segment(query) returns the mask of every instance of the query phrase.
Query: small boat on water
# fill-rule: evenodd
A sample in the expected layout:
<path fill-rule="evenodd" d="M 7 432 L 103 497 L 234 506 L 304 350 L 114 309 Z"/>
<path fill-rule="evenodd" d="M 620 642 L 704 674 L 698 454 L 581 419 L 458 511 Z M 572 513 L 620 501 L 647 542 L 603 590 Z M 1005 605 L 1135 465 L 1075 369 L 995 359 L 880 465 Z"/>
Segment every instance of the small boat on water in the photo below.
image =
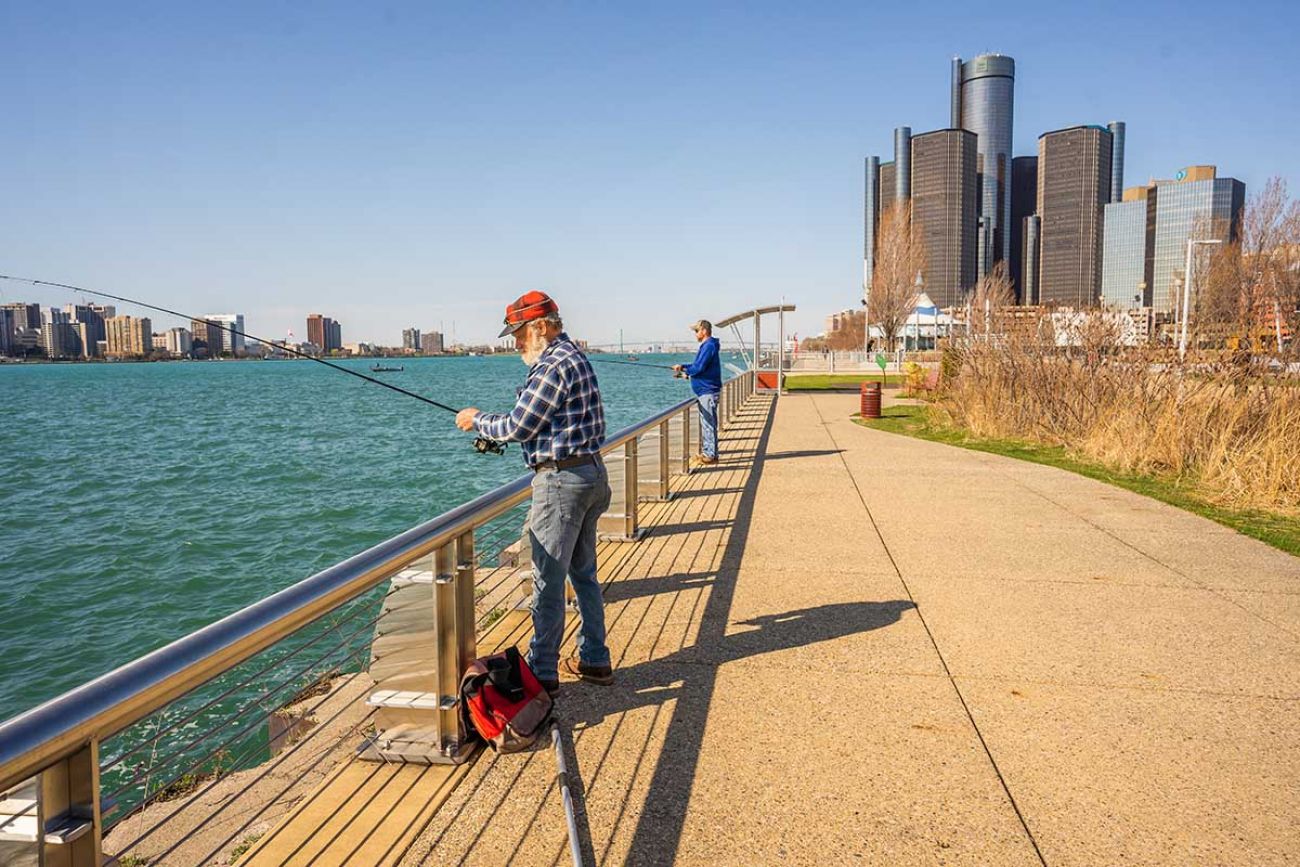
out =
<path fill-rule="evenodd" d="M 627 360 L 632 361 L 640 361 L 639 356 L 632 354 L 628 354 L 626 357 Z"/>
<path fill-rule="evenodd" d="M 376 364 L 371 366 L 371 371 L 376 373 L 385 372 L 404 372 L 404 365 L 394 366 L 385 366 Z"/>

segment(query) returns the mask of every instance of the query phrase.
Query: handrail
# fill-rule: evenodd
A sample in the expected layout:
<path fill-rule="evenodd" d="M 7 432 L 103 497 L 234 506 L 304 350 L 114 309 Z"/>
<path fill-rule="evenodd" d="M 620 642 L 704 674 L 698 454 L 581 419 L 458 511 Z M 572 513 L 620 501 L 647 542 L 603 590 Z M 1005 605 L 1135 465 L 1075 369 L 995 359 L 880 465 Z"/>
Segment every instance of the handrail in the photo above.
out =
<path fill-rule="evenodd" d="M 194 632 L 0 724 L 0 791 L 20 782 L 82 748 L 92 740 L 106 738 L 279 641 L 337 607 L 379 585 L 403 565 L 431 553 L 449 541 L 518 505 L 528 497 L 532 475 L 524 475 L 336 564 Z M 606 455 L 657 426 L 694 402 L 691 397 L 609 436 L 600 451 Z"/>

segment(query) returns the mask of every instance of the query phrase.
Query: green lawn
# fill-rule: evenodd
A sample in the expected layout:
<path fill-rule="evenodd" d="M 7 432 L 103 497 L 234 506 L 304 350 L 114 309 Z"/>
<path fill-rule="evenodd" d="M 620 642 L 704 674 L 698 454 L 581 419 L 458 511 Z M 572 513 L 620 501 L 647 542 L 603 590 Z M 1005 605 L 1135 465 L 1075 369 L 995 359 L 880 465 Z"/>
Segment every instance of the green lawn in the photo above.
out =
<path fill-rule="evenodd" d="M 857 390 L 863 381 L 882 382 L 880 373 L 868 374 L 860 373 L 786 373 L 786 388 L 791 391 L 801 391 L 847 389 Z M 886 386 L 900 386 L 905 383 L 905 374 L 891 373 L 886 376 L 885 381 Z"/>
<path fill-rule="evenodd" d="M 1060 468 L 1147 496 L 1205 517 L 1294 555 L 1300 556 L 1300 519 L 1274 512 L 1234 510 L 1211 503 L 1195 490 L 1161 477 L 1122 473 L 1069 453 L 1063 447 L 1052 447 L 1021 441 L 972 437 L 952 428 L 932 423 L 925 406 L 895 406 L 884 410 L 884 417 L 878 420 L 866 420 L 855 417 L 857 423 L 872 428 Z"/>

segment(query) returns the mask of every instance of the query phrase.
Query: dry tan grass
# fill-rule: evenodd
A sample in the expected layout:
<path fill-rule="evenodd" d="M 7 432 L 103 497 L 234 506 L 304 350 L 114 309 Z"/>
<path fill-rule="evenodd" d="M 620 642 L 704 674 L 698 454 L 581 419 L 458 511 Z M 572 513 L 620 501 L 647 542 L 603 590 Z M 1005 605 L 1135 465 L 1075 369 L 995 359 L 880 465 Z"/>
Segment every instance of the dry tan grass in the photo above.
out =
<path fill-rule="evenodd" d="M 1300 385 L 1266 376 L 1239 359 L 1201 357 L 1182 365 L 1171 351 L 1121 348 L 1117 336 L 1103 321 L 1084 324 L 1070 347 L 1060 347 L 1050 318 L 1027 324 L 1023 318 L 988 329 L 992 337 L 978 334 L 955 345 L 940 405 L 953 424 L 981 437 L 1020 439 L 1059 446 L 1122 471 L 1163 476 L 1195 487 L 1210 501 L 1240 509 L 1264 509 L 1300 515 Z"/>

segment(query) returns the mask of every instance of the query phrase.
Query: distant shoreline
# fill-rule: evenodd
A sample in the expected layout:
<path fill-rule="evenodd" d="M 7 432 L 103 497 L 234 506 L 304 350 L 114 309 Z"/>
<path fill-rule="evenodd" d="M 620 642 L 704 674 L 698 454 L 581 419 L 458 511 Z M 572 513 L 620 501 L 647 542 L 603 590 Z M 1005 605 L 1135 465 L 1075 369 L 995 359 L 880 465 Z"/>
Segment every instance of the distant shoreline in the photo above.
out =
<path fill-rule="evenodd" d="M 206 363 L 217 362 L 309 361 L 316 359 L 297 356 L 282 356 L 274 357 L 252 356 L 240 357 L 226 356 L 202 359 L 186 358 L 102 358 L 80 359 L 17 358 L 0 356 L 0 366 L 102 364 L 142 364 L 188 362 Z M 336 356 L 319 356 L 320 360 L 333 361 L 382 361 L 433 358 L 462 358 L 471 357 L 518 356 L 516 352 L 474 353 L 465 352 L 434 355 Z"/>

